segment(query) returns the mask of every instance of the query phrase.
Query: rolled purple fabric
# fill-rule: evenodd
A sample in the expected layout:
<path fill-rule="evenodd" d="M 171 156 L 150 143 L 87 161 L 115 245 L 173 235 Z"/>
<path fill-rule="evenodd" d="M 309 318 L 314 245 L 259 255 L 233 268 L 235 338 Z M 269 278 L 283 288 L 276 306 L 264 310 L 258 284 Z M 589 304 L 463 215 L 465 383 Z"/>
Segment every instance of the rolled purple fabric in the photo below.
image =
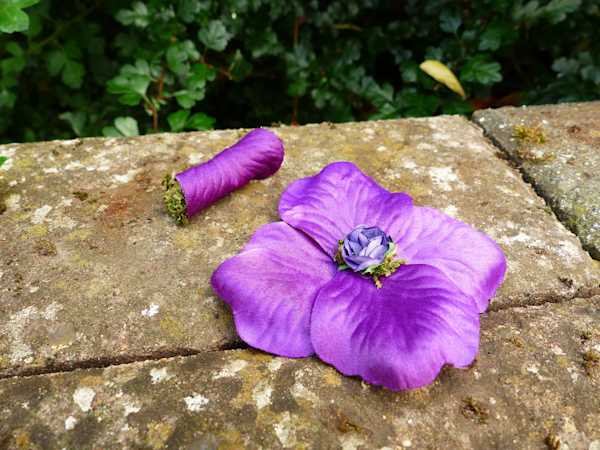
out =
<path fill-rule="evenodd" d="M 165 202 L 170 213 L 181 223 L 203 209 L 254 179 L 258 180 L 266 178 L 274 174 L 282 164 L 284 156 L 284 147 L 282 141 L 272 132 L 261 127 L 248 133 L 235 144 L 227 148 L 210 160 L 197 166 L 190 168 L 174 176 L 179 186 L 171 180 L 164 180 L 167 191 L 165 195 Z M 183 196 L 184 203 L 178 205 L 184 208 L 185 216 L 173 209 L 173 192 L 168 191 L 179 188 Z"/>

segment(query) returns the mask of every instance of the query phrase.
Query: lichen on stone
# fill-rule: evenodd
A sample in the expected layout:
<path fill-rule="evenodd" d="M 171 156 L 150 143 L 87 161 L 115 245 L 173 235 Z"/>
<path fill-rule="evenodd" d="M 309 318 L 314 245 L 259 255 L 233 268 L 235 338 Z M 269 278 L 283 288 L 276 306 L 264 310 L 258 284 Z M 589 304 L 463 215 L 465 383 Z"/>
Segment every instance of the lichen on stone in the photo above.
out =
<path fill-rule="evenodd" d="M 188 223 L 188 220 L 186 212 L 186 204 L 184 196 L 179 183 L 171 175 L 167 174 L 163 179 L 162 184 L 165 190 L 163 197 L 168 214 L 173 217 L 178 225 L 184 225 Z"/>
<path fill-rule="evenodd" d="M 470 396 L 467 396 L 463 401 L 463 405 L 461 409 L 462 414 L 464 417 L 473 419 L 476 422 L 480 424 L 486 424 L 489 416 L 489 411 L 481 403 Z"/>

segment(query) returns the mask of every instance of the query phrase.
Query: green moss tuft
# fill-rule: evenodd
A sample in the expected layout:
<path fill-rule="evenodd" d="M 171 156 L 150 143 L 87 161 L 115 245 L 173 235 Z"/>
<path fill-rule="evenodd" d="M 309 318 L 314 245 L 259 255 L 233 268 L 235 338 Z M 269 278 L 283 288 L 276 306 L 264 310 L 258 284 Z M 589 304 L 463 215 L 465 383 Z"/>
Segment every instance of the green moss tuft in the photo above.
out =
<path fill-rule="evenodd" d="M 526 143 L 541 144 L 546 142 L 547 140 L 540 126 L 535 126 L 515 125 L 513 128 L 513 136 L 521 142 Z"/>
<path fill-rule="evenodd" d="M 163 179 L 162 184 L 165 190 L 163 197 L 168 214 L 173 217 L 178 225 L 184 225 L 188 223 L 188 220 L 186 212 L 186 204 L 184 196 L 179 183 L 170 175 L 167 174 Z"/>

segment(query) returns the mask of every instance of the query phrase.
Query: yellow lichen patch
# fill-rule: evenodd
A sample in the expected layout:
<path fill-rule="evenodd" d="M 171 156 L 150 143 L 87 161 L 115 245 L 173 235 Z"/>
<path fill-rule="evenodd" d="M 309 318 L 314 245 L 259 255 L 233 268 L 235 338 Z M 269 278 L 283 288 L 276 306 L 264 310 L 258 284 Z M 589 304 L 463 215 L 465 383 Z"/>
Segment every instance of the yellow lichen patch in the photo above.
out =
<path fill-rule="evenodd" d="M 83 386 L 91 387 L 98 386 L 103 384 L 104 380 L 102 376 L 86 376 L 82 378 L 81 378 L 79 382 L 80 385 Z"/>
<path fill-rule="evenodd" d="M 570 359 L 565 356 L 561 355 L 557 355 L 556 360 L 557 363 L 561 368 L 566 369 L 570 366 L 571 362 Z"/>
<path fill-rule="evenodd" d="M 68 241 L 77 241 L 84 240 L 91 236 L 92 234 L 92 230 L 87 228 L 82 228 L 74 231 L 68 234 L 65 238 Z"/>
<path fill-rule="evenodd" d="M 29 449 L 33 448 L 29 439 L 28 435 L 25 431 L 21 430 L 17 430 L 15 434 L 15 444 L 17 448 L 22 449 Z"/>
<path fill-rule="evenodd" d="M 173 240 L 174 245 L 178 248 L 182 250 L 190 250 L 196 248 L 201 242 L 201 238 L 192 231 L 191 232 L 191 228 L 187 228 L 178 230 L 174 233 Z"/>
<path fill-rule="evenodd" d="M 28 228 L 25 232 L 22 237 L 23 239 L 27 239 L 46 236 L 48 233 L 48 229 L 46 225 L 42 224 L 38 224 Z"/>
<path fill-rule="evenodd" d="M 13 166 L 14 170 L 18 172 L 36 166 L 37 164 L 35 160 L 31 158 L 27 158 L 23 157 L 18 159 L 14 161 Z"/>
<path fill-rule="evenodd" d="M 54 288 L 62 290 L 66 290 L 69 286 L 69 284 L 66 280 L 62 279 L 60 279 L 53 282 L 52 285 Z"/>
<path fill-rule="evenodd" d="M 239 377 L 243 382 L 242 387 L 236 396 L 232 401 L 232 405 L 240 408 L 253 403 L 253 397 L 254 389 L 259 382 L 265 378 L 263 373 L 253 365 L 249 365 L 244 368 L 244 377 Z"/>
<path fill-rule="evenodd" d="M 253 349 L 249 349 L 238 353 L 236 355 L 239 359 L 244 360 L 252 364 L 257 365 L 270 362 L 274 359 L 271 355 Z"/>
<path fill-rule="evenodd" d="M 13 214 L 12 214 L 11 218 L 13 222 L 17 223 L 29 220 L 31 214 L 27 212 L 17 212 Z"/>
<path fill-rule="evenodd" d="M 86 291 L 86 295 L 90 298 L 96 298 L 100 296 L 105 293 L 110 293 L 111 289 L 106 280 L 102 278 L 94 278 L 89 281 L 87 287 Z"/>
<path fill-rule="evenodd" d="M 241 450 L 246 448 L 243 439 L 242 435 L 236 430 L 228 430 L 218 435 L 221 439 L 218 448 L 217 446 L 218 450 Z"/>
<path fill-rule="evenodd" d="M 331 386 L 339 386 L 341 383 L 341 376 L 337 371 L 333 369 L 328 367 L 323 371 L 325 372 L 323 378 L 325 383 Z"/>
<path fill-rule="evenodd" d="M 159 449 L 164 448 L 165 444 L 173 432 L 175 427 L 169 422 L 151 422 L 147 425 L 148 431 L 148 443 L 151 447 L 155 449 Z"/>
<path fill-rule="evenodd" d="M 69 263 L 73 266 L 80 268 L 85 268 L 92 267 L 93 263 L 90 261 L 82 257 L 81 255 L 77 254 L 72 254 L 69 259 Z"/>
<path fill-rule="evenodd" d="M 171 316 L 167 314 L 167 316 L 160 320 L 160 327 L 161 331 L 177 339 L 183 339 L 185 336 L 185 332 L 183 328 L 179 322 Z"/>

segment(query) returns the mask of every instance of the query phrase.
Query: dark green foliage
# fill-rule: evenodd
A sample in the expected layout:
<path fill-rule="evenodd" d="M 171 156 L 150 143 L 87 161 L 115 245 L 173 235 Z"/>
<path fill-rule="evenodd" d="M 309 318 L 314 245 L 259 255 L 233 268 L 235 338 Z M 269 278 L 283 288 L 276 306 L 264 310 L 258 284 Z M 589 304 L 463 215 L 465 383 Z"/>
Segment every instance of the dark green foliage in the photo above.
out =
<path fill-rule="evenodd" d="M 508 104 L 588 100 L 600 97 L 600 7 L 597 0 L 478 0 L 458 2 L 447 0 L 398 1 L 370 0 L 141 0 L 135 1 L 99 0 L 0 0 L 0 142 L 39 140 L 93 135 L 128 136 L 159 131 L 201 130 L 216 127 L 250 127 L 280 123 L 332 122 L 449 113 L 469 114 L 475 108 Z M 418 65 L 426 59 L 438 59 L 455 73 L 467 93 L 466 101 L 421 71 Z"/>

